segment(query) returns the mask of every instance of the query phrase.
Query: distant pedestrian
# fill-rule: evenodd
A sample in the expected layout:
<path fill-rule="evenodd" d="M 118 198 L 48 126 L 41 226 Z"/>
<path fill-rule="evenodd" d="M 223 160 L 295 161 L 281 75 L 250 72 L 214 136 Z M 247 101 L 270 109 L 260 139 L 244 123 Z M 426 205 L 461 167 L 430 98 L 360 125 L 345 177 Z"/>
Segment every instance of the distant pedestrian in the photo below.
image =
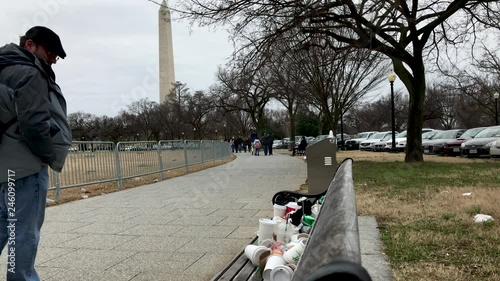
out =
<path fill-rule="evenodd" d="M 236 146 L 234 137 L 232 137 L 229 142 L 231 147 L 232 153 L 235 153 L 235 148 Z"/>
<path fill-rule="evenodd" d="M 235 142 L 236 146 L 237 152 L 240 153 L 242 152 L 243 140 L 243 139 L 240 135 L 236 140 Z"/>
<path fill-rule="evenodd" d="M 272 155 L 274 139 L 273 135 L 271 135 L 273 134 L 269 135 L 268 142 L 269 140 L 268 152 L 269 150 L 269 155 Z"/>
<path fill-rule="evenodd" d="M 252 155 L 253 155 L 255 151 L 253 150 L 255 150 L 254 143 L 255 145 L 255 140 L 258 139 L 258 135 L 255 130 L 252 130 L 252 133 L 250 135 L 249 140 L 252 147 Z"/>
<path fill-rule="evenodd" d="M 264 155 L 268 155 L 270 143 L 269 142 L 270 137 L 268 133 L 265 133 L 263 137 L 260 139 L 264 150 Z"/>
<path fill-rule="evenodd" d="M 306 139 L 303 135 L 302 137 L 298 147 L 294 147 L 293 149 L 292 156 L 293 156 L 297 155 L 297 151 L 304 152 L 305 152 L 306 148 L 308 144 Z"/>
<path fill-rule="evenodd" d="M 261 143 L 259 139 L 255 139 L 254 144 L 255 150 L 254 154 L 255 156 L 259 156 L 260 151 L 261 147 Z"/>

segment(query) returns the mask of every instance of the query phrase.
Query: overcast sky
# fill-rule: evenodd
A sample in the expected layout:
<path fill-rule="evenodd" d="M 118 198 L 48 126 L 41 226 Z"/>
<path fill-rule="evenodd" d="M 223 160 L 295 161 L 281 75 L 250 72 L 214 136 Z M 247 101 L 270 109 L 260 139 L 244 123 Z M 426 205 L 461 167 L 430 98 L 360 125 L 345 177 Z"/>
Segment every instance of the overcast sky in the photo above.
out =
<path fill-rule="evenodd" d="M 0 46 L 12 42 L 18 43 L 18 38 L 34 25 L 43 25 L 52 29 L 60 36 L 67 55 L 66 59 L 60 60 L 53 67 L 68 104 L 68 113 L 79 111 L 101 115 L 115 116 L 130 103 L 143 97 L 159 102 L 158 87 L 158 14 L 159 6 L 146 0 L 84 0 L 80 1 L 60 0 L 0 0 Z M 214 82 L 214 76 L 218 66 L 223 65 L 234 50 L 224 29 L 216 32 L 211 30 L 196 28 L 190 30 L 187 22 L 173 21 L 172 26 L 176 80 L 186 83 L 189 88 L 195 90 L 207 90 Z"/>

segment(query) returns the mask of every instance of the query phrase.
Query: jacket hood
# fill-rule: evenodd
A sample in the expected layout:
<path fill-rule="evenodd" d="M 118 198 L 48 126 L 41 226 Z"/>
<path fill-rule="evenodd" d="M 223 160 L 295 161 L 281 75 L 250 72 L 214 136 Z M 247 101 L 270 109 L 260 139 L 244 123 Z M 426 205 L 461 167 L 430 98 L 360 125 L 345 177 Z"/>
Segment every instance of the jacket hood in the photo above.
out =
<path fill-rule="evenodd" d="M 11 43 L 4 46 L 0 48 L 0 67 L 10 66 L 16 64 L 22 64 L 29 65 L 34 64 L 35 56 L 28 51 L 21 48 L 15 44 Z"/>
<path fill-rule="evenodd" d="M 55 82 L 55 74 L 49 65 L 42 60 L 39 59 L 29 51 L 24 49 L 13 43 L 11 43 L 0 47 L 0 69 L 9 66 L 23 64 L 21 65 L 36 66 L 45 75 L 50 76 Z"/>

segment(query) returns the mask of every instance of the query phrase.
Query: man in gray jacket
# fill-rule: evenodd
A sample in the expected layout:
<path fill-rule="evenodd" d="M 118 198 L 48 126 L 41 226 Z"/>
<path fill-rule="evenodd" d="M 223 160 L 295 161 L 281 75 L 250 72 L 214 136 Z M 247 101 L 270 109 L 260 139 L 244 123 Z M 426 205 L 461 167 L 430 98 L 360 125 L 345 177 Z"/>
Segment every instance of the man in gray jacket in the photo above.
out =
<path fill-rule="evenodd" d="M 59 87 L 55 81 L 55 75 L 51 67 L 60 58 L 65 58 L 66 55 L 58 35 L 46 27 L 36 26 L 27 31 L 25 35 L 21 37 L 19 46 L 13 43 L 0 47 L 0 192 L 0 250 L 6 246 L 8 265 L 7 280 L 20 280 L 39 281 L 40 279 L 34 268 L 41 228 L 44 220 L 46 195 L 49 183 L 48 166 L 59 173 L 62 169 L 71 143 L 71 133 L 67 120 L 66 103 Z"/>

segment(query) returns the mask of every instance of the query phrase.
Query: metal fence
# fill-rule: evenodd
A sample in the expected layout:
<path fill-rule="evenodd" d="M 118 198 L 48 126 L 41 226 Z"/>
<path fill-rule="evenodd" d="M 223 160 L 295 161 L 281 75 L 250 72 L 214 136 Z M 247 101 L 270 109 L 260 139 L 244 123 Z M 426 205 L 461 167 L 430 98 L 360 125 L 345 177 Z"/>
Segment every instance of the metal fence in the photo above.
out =
<path fill-rule="evenodd" d="M 120 142 L 115 145 L 113 142 L 89 141 L 75 141 L 70 148 L 63 171 L 59 173 L 51 171 L 49 175 L 50 179 L 50 190 L 54 191 L 55 199 L 61 199 L 61 189 L 116 181 L 120 190 L 123 186 L 123 180 L 140 176 L 155 174 L 159 174 L 162 181 L 164 171 L 180 168 L 184 168 L 185 172 L 189 172 L 189 166 L 206 163 L 212 161 L 228 158 L 231 154 L 231 149 L 227 142 L 207 140 L 196 141 L 192 140 L 164 140 L 157 142 L 152 141 L 130 142 Z"/>

